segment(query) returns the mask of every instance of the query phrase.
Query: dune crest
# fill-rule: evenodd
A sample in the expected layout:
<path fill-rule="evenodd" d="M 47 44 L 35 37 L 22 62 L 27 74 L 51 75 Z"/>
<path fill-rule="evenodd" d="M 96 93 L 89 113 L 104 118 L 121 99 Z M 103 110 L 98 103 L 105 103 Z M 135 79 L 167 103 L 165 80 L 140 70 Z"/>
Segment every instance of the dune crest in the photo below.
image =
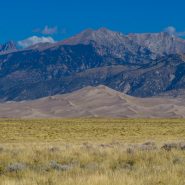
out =
<path fill-rule="evenodd" d="M 87 87 L 71 93 L 42 98 L 37 100 L 17 102 L 9 102 L 0 104 L 0 118 L 54 118 L 87 117 L 98 117 L 131 118 L 185 118 L 184 111 L 185 113 L 185 103 L 183 99 L 177 98 L 166 98 L 162 97 L 146 98 L 140 98 L 132 97 L 116 91 L 105 86 L 101 85 L 96 87 Z"/>

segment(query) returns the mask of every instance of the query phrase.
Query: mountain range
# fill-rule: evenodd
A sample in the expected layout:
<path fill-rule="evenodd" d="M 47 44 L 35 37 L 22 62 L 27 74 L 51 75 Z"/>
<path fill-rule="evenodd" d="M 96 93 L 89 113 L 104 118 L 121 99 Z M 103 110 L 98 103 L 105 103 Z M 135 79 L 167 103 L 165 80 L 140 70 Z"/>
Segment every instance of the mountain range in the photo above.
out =
<path fill-rule="evenodd" d="M 168 96 L 185 96 L 185 40 L 167 32 L 155 33 L 133 34 L 125 35 L 119 32 L 112 31 L 105 28 L 101 28 L 97 30 L 88 29 L 68 39 L 51 44 L 47 43 L 34 45 L 25 49 L 18 49 L 12 41 L 0 46 L 0 102 L 11 101 L 33 100 L 44 97 L 68 93 L 90 86 L 94 86 L 104 85 L 115 90 L 131 96 L 139 97 Z"/>

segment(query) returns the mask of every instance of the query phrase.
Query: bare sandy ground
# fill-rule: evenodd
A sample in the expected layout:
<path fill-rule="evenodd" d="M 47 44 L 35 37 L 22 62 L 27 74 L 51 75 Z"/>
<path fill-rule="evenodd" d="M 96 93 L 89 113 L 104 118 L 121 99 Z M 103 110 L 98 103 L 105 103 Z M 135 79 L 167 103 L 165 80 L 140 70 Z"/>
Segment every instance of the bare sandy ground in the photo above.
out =
<path fill-rule="evenodd" d="M 105 86 L 100 86 L 96 87 L 87 87 L 72 93 L 62 95 L 58 95 L 54 96 L 31 101 L 13 102 L 0 103 L 0 117 L 3 118 L 64 118 L 91 117 L 95 117 L 132 118 L 185 118 L 185 100 L 178 98 L 167 98 L 162 97 L 156 98 L 138 98 L 129 96 L 111 89 Z"/>

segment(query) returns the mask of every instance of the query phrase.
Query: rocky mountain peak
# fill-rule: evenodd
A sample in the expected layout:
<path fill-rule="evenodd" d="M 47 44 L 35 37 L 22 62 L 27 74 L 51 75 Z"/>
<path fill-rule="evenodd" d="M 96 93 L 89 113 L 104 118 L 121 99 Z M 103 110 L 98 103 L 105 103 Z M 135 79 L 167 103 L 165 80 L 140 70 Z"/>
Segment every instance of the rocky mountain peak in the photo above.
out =
<path fill-rule="evenodd" d="M 101 45 L 106 45 L 111 44 L 111 45 L 116 42 L 120 42 L 122 40 L 123 36 L 123 34 L 116 32 L 110 30 L 106 28 L 101 28 L 97 30 L 89 29 L 85 30 L 78 34 L 73 37 L 72 37 L 61 42 L 62 44 L 71 45 L 84 44 L 88 44 L 93 41 L 94 42 Z"/>
<path fill-rule="evenodd" d="M 102 46 L 109 48 L 114 55 L 115 56 L 119 58 L 122 57 L 125 52 L 137 53 L 139 52 L 143 53 L 146 49 L 152 53 L 156 56 L 160 56 L 168 54 L 176 54 L 185 53 L 185 40 L 177 37 L 167 32 L 153 33 L 131 34 L 125 35 L 119 32 L 112 31 L 106 28 L 101 28 L 97 30 L 89 29 L 88 29 L 70 38 L 56 44 L 69 45 L 74 45 L 83 44 L 87 45 L 92 42 L 95 43 L 98 48 L 101 48 L 100 52 L 101 54 L 105 52 L 104 50 L 102 51 Z"/>
<path fill-rule="evenodd" d="M 162 32 L 158 33 L 153 33 L 135 34 L 129 34 L 128 37 L 136 42 L 140 45 L 147 48 L 153 52 L 154 53 L 156 53 L 160 55 L 165 54 L 184 53 L 185 53 L 185 40 L 184 40 L 166 32 Z"/>
<path fill-rule="evenodd" d="M 0 53 L 5 53 L 13 51 L 16 51 L 17 50 L 16 43 L 12 41 L 10 41 L 6 43 L 1 45 L 0 43 Z"/>

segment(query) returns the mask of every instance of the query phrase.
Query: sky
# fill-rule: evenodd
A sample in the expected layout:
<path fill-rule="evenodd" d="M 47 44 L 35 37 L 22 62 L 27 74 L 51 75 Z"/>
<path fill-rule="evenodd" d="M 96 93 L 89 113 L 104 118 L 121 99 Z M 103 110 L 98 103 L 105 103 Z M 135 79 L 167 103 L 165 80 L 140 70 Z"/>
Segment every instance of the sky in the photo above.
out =
<path fill-rule="evenodd" d="M 3 43 L 9 40 L 14 40 L 24 47 L 24 46 L 30 42 L 38 42 L 43 40 L 53 42 L 67 38 L 85 29 L 90 28 L 97 29 L 101 27 L 105 27 L 113 30 L 122 32 L 126 34 L 128 33 L 159 32 L 165 30 L 165 29 L 170 31 L 180 33 L 179 35 L 184 36 L 185 28 L 185 0 L 115 0 L 90 0 L 92 1 L 84 0 L 5 0 L 0 0 L 0 43 Z"/>

